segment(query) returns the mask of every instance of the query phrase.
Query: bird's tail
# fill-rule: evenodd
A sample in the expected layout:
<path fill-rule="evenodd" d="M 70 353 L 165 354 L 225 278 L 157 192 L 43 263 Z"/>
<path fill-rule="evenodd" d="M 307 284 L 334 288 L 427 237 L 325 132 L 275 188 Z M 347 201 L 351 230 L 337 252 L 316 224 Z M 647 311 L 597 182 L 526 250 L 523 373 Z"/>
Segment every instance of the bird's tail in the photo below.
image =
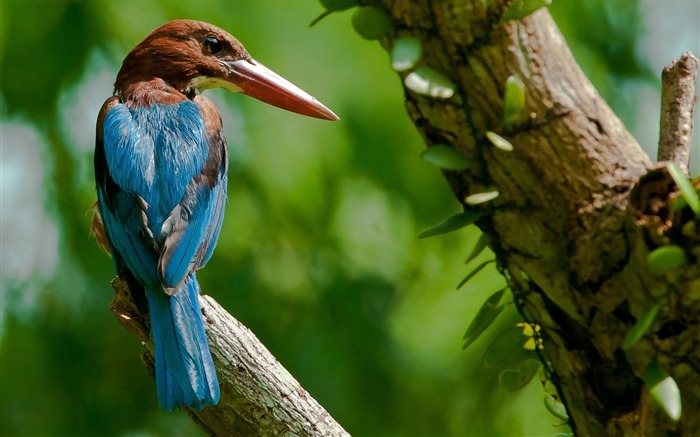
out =
<path fill-rule="evenodd" d="M 161 405 L 166 411 L 185 406 L 200 410 L 207 405 L 217 405 L 220 395 L 218 382 L 215 369 L 207 342 L 198 298 L 199 294 L 199 285 L 194 273 L 190 273 L 178 291 L 172 296 L 167 296 L 162 289 L 150 290 L 146 293 L 148 298 L 155 355 L 157 393 Z"/>

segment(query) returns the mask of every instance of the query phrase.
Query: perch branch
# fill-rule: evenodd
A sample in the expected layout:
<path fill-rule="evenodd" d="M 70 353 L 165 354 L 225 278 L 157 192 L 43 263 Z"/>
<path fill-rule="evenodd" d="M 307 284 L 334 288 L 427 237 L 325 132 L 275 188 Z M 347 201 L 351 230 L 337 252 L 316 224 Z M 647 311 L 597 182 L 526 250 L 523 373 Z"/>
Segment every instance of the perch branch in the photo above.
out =
<path fill-rule="evenodd" d="M 662 83 L 660 135 L 657 161 L 670 161 L 676 163 L 684 173 L 688 174 L 689 157 L 693 124 L 693 113 L 696 100 L 695 91 L 695 85 L 698 69 L 698 60 L 689 52 L 684 52 L 679 60 L 674 60 L 671 65 L 665 67 L 662 73 Z"/>
<path fill-rule="evenodd" d="M 218 406 L 206 408 L 200 411 L 188 410 L 188 414 L 210 435 L 221 436 L 229 435 L 244 436 L 270 435 L 319 436 L 350 436 L 309 393 L 305 391 L 289 372 L 285 369 L 253 333 L 228 313 L 210 296 L 199 296 L 210 347 L 217 370 L 221 391 L 221 398 Z M 143 359 L 153 376 L 153 345 L 150 339 L 147 321 L 140 314 L 126 283 L 117 277 L 112 283 L 116 297 L 109 307 L 121 325 L 140 340 L 147 349 Z"/>

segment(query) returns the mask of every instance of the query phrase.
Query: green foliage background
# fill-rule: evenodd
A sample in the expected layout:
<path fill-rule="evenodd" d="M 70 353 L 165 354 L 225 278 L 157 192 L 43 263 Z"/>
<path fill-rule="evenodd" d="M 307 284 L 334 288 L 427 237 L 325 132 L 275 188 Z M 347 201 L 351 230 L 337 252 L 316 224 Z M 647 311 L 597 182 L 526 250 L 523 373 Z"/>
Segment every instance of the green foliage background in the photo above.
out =
<path fill-rule="evenodd" d="M 463 353 L 460 338 L 480 304 L 504 282 L 491 267 L 457 292 L 454 286 L 472 269 L 463 260 L 479 234 L 473 229 L 425 240 L 415 239 L 418 232 L 460 209 L 438 171 L 417 158 L 424 146 L 403 110 L 401 87 L 380 45 L 362 40 L 350 29 L 350 13 L 333 14 L 310 30 L 307 24 L 323 10 L 316 1 L 126 1 L 2 0 L 0 23 L 2 131 L 2 287 L 0 435 L 202 435 L 183 412 L 167 413 L 158 409 L 154 385 L 140 362 L 141 346 L 115 322 L 109 311 L 113 262 L 90 241 L 88 228 L 94 196 L 92 165 L 95 115 L 110 91 L 122 57 L 151 30 L 167 20 L 184 17 L 210 21 L 230 31 L 242 41 L 254 57 L 320 99 L 341 117 L 342 122 L 330 123 L 300 117 L 224 91 L 209 92 L 221 110 L 231 153 L 229 208 L 215 257 L 199 276 L 203 289 L 249 326 L 310 393 L 353 435 L 547 435 L 558 431 L 542 403 L 544 393 L 537 381 L 513 394 L 497 387 L 497 373 L 484 370 L 479 360 L 490 338 L 482 338 Z M 636 91 L 659 86 L 638 45 L 643 14 L 636 0 L 602 1 L 555 2 L 552 10 L 583 66 L 604 95 L 632 127 L 636 123 Z M 503 327 L 517 318 L 510 309 L 497 323 Z"/>

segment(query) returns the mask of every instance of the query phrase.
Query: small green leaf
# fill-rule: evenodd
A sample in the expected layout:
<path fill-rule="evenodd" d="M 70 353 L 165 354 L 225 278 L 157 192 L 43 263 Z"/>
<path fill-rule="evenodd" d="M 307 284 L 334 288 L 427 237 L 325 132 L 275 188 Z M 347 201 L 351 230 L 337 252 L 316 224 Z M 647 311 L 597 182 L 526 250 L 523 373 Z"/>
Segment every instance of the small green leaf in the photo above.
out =
<path fill-rule="evenodd" d="M 483 357 L 483 364 L 487 367 L 495 367 L 506 364 L 513 360 L 523 348 L 525 343 L 530 337 L 524 336 L 522 327 L 514 326 L 510 326 L 496 336 L 486 350 Z"/>
<path fill-rule="evenodd" d="M 493 322 L 502 311 L 505 305 L 497 305 L 507 288 L 507 287 L 497 291 L 488 298 L 481 307 L 472 321 L 469 325 L 463 337 L 464 343 L 462 347 L 464 350 L 479 337 Z"/>
<path fill-rule="evenodd" d="M 544 401 L 545 406 L 548 411 L 557 418 L 568 422 L 569 418 L 565 405 L 553 396 L 549 394 L 545 396 Z"/>
<path fill-rule="evenodd" d="M 683 197 L 697 218 L 700 218 L 700 198 L 691 183 L 673 162 L 667 162 L 667 168 L 669 173 L 678 187 Z"/>
<path fill-rule="evenodd" d="M 472 279 L 475 276 L 489 264 L 493 262 L 495 262 L 495 260 L 491 259 L 493 260 L 489 260 L 485 261 L 479 265 L 473 270 L 457 285 L 456 289 L 459 289 Z"/>
<path fill-rule="evenodd" d="M 439 144 L 430 147 L 423 151 L 420 156 L 424 161 L 444 169 L 453 170 L 464 170 L 470 167 L 471 161 L 467 159 L 458 151 L 453 147 L 443 144 Z"/>
<path fill-rule="evenodd" d="M 672 420 L 677 421 L 680 419 L 682 407 L 680 391 L 676 382 L 670 375 L 649 391 L 652 396 L 663 408 L 666 413 Z"/>
<path fill-rule="evenodd" d="M 642 316 L 635 323 L 625 337 L 621 345 L 622 349 L 626 351 L 639 341 L 650 328 L 656 317 L 660 308 L 660 303 L 657 302 Z"/>
<path fill-rule="evenodd" d="M 318 16 L 310 22 L 309 27 L 313 27 L 315 25 L 323 19 L 332 13 L 334 11 L 326 10 L 323 12 Z"/>
<path fill-rule="evenodd" d="M 521 389 L 527 385 L 537 373 L 541 366 L 541 361 L 534 359 L 527 359 L 521 363 L 517 370 L 505 369 L 499 375 L 499 384 L 505 389 L 511 391 L 516 391 Z"/>
<path fill-rule="evenodd" d="M 542 387 L 546 394 L 549 394 L 555 396 L 557 395 L 557 389 L 555 384 L 549 378 L 544 376 L 544 374 L 549 372 L 543 372 L 543 374 L 541 377 Z"/>
<path fill-rule="evenodd" d="M 421 239 L 452 232 L 472 224 L 480 217 L 480 213 L 471 211 L 467 211 L 461 213 L 455 214 L 444 221 L 424 231 L 417 236 Z"/>
<path fill-rule="evenodd" d="M 524 107 L 525 103 L 525 88 L 521 79 L 517 76 L 512 75 L 507 78 L 504 96 L 504 125 L 509 128 L 517 119 Z"/>
<path fill-rule="evenodd" d="M 340 11 L 345 10 L 358 5 L 358 0 L 320 0 L 320 2 L 326 10 L 331 11 Z"/>
<path fill-rule="evenodd" d="M 679 420 L 682 411 L 681 396 L 678 386 L 674 379 L 661 367 L 656 360 L 652 360 L 648 367 L 644 378 L 646 386 L 652 396 L 659 404 L 670 418 L 675 421 Z"/>
<path fill-rule="evenodd" d="M 499 196 L 499 191 L 495 190 L 488 191 L 474 194 L 465 197 L 465 202 L 470 205 L 475 205 L 487 202 L 492 200 Z"/>
<path fill-rule="evenodd" d="M 649 363 L 646 371 L 644 377 L 645 386 L 649 389 L 657 385 L 662 382 L 665 378 L 669 376 L 667 372 L 662 368 L 660 366 L 656 360 L 652 359 Z"/>
<path fill-rule="evenodd" d="M 475 258 L 487 247 L 491 240 L 489 236 L 482 232 L 480 236 L 470 254 L 466 259 L 465 264 L 469 263 L 471 261 Z"/>
<path fill-rule="evenodd" d="M 342 11 L 358 5 L 358 0 L 319 0 L 325 9 L 326 10 L 317 17 L 310 23 L 309 27 L 312 27 L 324 18 L 334 12 Z"/>
<path fill-rule="evenodd" d="M 407 88 L 417 93 L 429 96 L 435 98 L 447 99 L 453 96 L 456 88 L 454 84 L 441 73 L 429 67 L 419 67 L 407 75 L 404 80 L 404 83 Z"/>
<path fill-rule="evenodd" d="M 647 256 L 647 267 L 652 274 L 659 274 L 665 271 L 687 265 L 688 261 L 684 249 L 676 245 L 668 245 L 666 246 L 662 246 L 650 252 Z"/>
<path fill-rule="evenodd" d="M 352 17 L 352 24 L 356 32 L 365 39 L 372 40 L 378 39 L 388 33 L 392 26 L 391 18 L 382 10 L 376 7 L 370 6 L 365 6 L 357 9 Z"/>
<path fill-rule="evenodd" d="M 521 19 L 529 15 L 541 7 L 549 6 L 551 4 L 551 0 L 514 0 L 500 19 L 500 23 L 504 23 L 508 21 Z"/>
<path fill-rule="evenodd" d="M 422 55 L 422 43 L 419 37 L 402 37 L 396 39 L 392 48 L 391 55 L 391 60 L 392 68 L 397 71 L 404 71 L 414 67 L 415 65 L 420 59 Z"/>
<path fill-rule="evenodd" d="M 491 131 L 486 131 L 486 135 L 490 142 L 496 147 L 504 151 L 513 151 L 513 145 L 509 141 L 497 134 Z"/>

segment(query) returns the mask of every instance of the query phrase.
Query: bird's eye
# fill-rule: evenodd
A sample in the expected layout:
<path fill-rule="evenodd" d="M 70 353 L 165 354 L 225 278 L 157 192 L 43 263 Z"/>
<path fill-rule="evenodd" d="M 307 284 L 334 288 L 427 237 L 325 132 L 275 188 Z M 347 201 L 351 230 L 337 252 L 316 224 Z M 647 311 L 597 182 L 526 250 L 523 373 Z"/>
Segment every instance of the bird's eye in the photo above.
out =
<path fill-rule="evenodd" d="M 214 37 L 207 37 L 204 41 L 204 48 L 212 54 L 215 54 L 221 51 L 223 47 L 222 43 L 221 42 L 218 38 Z"/>

